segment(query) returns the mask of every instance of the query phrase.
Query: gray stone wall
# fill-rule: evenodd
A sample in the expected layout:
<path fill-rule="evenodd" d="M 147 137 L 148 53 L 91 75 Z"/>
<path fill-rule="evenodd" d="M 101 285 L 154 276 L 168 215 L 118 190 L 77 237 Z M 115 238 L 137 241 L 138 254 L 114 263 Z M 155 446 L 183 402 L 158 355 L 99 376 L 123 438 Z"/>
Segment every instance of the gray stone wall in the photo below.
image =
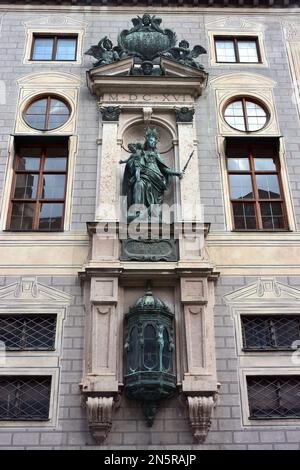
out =
<path fill-rule="evenodd" d="M 251 282 L 257 278 L 230 277 L 221 276 L 217 286 L 215 319 L 218 366 L 218 377 L 222 385 L 218 404 L 208 438 L 204 445 L 194 447 L 185 412 L 176 399 L 168 401 L 161 409 L 151 430 L 145 426 L 139 405 L 124 400 L 114 416 L 113 427 L 104 448 L 118 448 L 217 449 L 268 449 L 299 448 L 300 428 L 282 427 L 246 430 L 241 427 L 240 405 L 233 323 L 228 308 L 224 305 L 223 296 Z M 56 430 L 34 428 L 16 429 L 0 427 L 0 448 L 86 448 L 95 446 L 87 428 L 86 415 L 81 406 L 81 399 L 78 385 L 82 377 L 84 330 L 85 317 L 81 287 L 77 278 L 61 277 L 39 277 L 40 282 L 71 294 L 74 299 L 64 323 L 59 406 L 59 424 Z M 19 90 L 15 80 L 33 72 L 54 70 L 78 74 L 85 81 L 85 72 L 91 63 L 88 57 L 83 65 L 22 65 L 25 37 L 24 21 L 48 15 L 37 12 L 21 12 L 16 10 L 6 13 L 3 18 L 0 49 L 1 78 L 6 84 L 6 104 L 0 104 L 0 193 L 4 190 L 4 177 L 7 160 L 7 139 L 14 129 Z M 251 20 L 266 24 L 265 42 L 269 68 L 259 69 L 249 66 L 247 71 L 268 76 L 278 83 L 274 91 L 281 132 L 285 139 L 289 175 L 296 214 L 300 218 L 299 194 L 300 142 L 300 129 L 296 105 L 293 100 L 293 89 L 281 26 L 281 17 L 270 13 L 264 16 L 251 14 Z M 94 218 L 97 161 L 98 111 L 95 98 L 91 97 L 86 87 L 81 88 L 78 109 L 78 131 L 79 145 L 76 163 L 72 212 L 72 230 L 85 230 L 85 223 Z M 215 105 L 211 90 L 208 88 L 199 102 L 196 115 L 199 144 L 199 159 L 202 201 L 205 206 L 205 221 L 212 222 L 211 231 L 224 230 L 224 211 L 216 144 L 217 126 Z M 129 14 L 96 13 L 64 13 L 70 17 L 88 22 L 88 27 L 85 39 L 84 50 L 107 34 L 114 42 L 119 31 L 129 26 L 132 17 L 141 12 L 133 9 Z M 182 14 L 176 16 L 160 11 L 164 26 L 175 30 L 179 38 L 186 38 L 192 44 L 199 43 L 209 49 L 203 26 L 204 16 Z M 208 56 L 202 56 L 204 64 L 211 77 L 234 71 L 246 71 L 244 67 L 209 68 Z M 300 284 L 300 278 L 279 279 L 284 283 L 296 286 Z M 15 282 L 17 278 L 1 277 L 0 284 L 7 285 Z"/>
<path fill-rule="evenodd" d="M 16 448 L 21 449 L 43 448 L 48 449 L 73 448 L 134 449 L 188 449 L 192 450 L 219 449 L 299 449 L 300 427 L 291 426 L 255 427 L 245 429 L 241 423 L 241 400 L 238 381 L 237 364 L 233 323 L 231 315 L 223 299 L 224 295 L 257 281 L 257 277 L 224 276 L 220 278 L 216 292 L 215 325 L 218 378 L 221 384 L 219 401 L 214 413 L 211 429 L 205 444 L 197 445 L 193 444 L 186 411 L 177 398 L 169 400 L 162 404 L 151 430 L 146 426 L 139 403 L 122 398 L 120 408 L 114 413 L 113 426 L 104 446 L 96 446 L 88 430 L 85 410 L 82 406 L 79 384 L 81 380 L 84 348 L 84 322 L 85 318 L 81 288 L 77 279 L 69 277 L 38 277 L 39 282 L 70 294 L 74 299 L 69 309 L 64 323 L 63 340 L 63 352 L 60 364 L 61 372 L 59 400 L 59 415 L 58 426 L 54 429 L 30 428 L 0 428 L 0 449 Z M 300 277 L 278 277 L 277 281 L 296 287 L 300 284 Z M 0 277 L 0 287 L 17 282 L 19 277 Z"/>
<path fill-rule="evenodd" d="M 299 169 L 300 131 L 298 114 L 293 95 L 294 91 L 291 78 L 282 27 L 282 17 L 269 13 L 264 16 L 251 14 L 251 20 L 266 25 L 265 44 L 269 68 L 263 68 L 239 66 L 210 67 L 209 53 L 200 57 L 211 78 L 231 72 L 246 72 L 264 75 L 278 82 L 274 91 L 281 133 L 284 137 L 287 154 L 288 171 L 297 218 L 300 218 L 298 173 Z M 22 64 L 26 34 L 23 22 L 40 17 L 41 13 L 19 12 L 7 12 L 3 18 L 1 34 L 1 46 L 0 50 L 1 72 L 0 77 L 6 84 L 6 103 L 0 106 L 1 127 L 0 144 L 0 195 L 3 190 L 4 176 L 7 154 L 7 141 L 14 128 L 19 89 L 16 83 L 17 79 L 33 72 L 53 70 L 78 74 L 85 82 L 85 72 L 91 65 L 91 57 L 85 57 L 83 65 L 57 64 L 38 64 L 26 65 Z M 85 222 L 94 218 L 97 163 L 98 112 L 96 100 L 84 85 L 81 89 L 78 110 L 78 129 L 79 145 L 76 163 L 72 211 L 72 228 L 76 230 L 85 229 Z M 216 145 L 217 121 L 215 101 L 209 86 L 197 104 L 196 118 L 199 146 L 199 158 L 201 185 L 201 196 L 205 209 L 205 220 L 212 223 L 211 230 L 224 230 L 224 215 L 219 164 Z M 84 50 L 97 43 L 101 37 L 108 34 L 115 43 L 120 30 L 130 27 L 130 19 L 141 11 L 133 9 L 131 13 L 121 14 L 105 13 L 65 13 L 66 16 L 86 22 L 88 26 L 84 41 Z M 164 26 L 175 30 L 179 39 L 186 38 L 192 45 L 200 43 L 209 51 L 209 46 L 203 23 L 207 21 L 216 20 L 224 16 L 180 14 L 180 20 L 174 15 L 160 11 Z M 48 16 L 46 11 L 42 16 Z"/>

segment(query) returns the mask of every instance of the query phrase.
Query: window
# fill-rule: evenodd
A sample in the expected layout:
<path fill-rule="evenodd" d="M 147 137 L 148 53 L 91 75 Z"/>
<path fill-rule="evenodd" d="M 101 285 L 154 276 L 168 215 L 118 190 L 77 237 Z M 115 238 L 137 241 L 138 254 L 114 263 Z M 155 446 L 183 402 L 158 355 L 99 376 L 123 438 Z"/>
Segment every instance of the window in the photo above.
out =
<path fill-rule="evenodd" d="M 264 107 L 256 102 L 250 100 L 246 98 L 242 98 L 235 100 L 227 105 L 224 112 L 224 118 L 228 125 L 235 129 L 242 131 L 251 132 L 261 130 L 267 123 L 269 118 L 268 113 Z"/>
<path fill-rule="evenodd" d="M 56 315 L 0 315 L 0 342 L 4 343 L 6 351 L 11 351 L 41 350 L 50 351 L 55 349 L 56 323 Z"/>
<path fill-rule="evenodd" d="M 248 399 L 249 405 L 250 419 L 265 419 L 300 418 L 300 376 L 247 376 Z"/>
<path fill-rule="evenodd" d="M 14 165 L 14 173 L 12 193 L 8 221 L 8 229 L 15 231 L 37 230 L 44 231 L 58 231 L 63 229 L 66 187 L 67 170 L 68 160 L 68 149 L 66 144 L 60 144 L 34 145 L 18 144 Z"/>
<path fill-rule="evenodd" d="M 51 376 L 39 376 L 35 377 L 29 376 L 22 376 L 18 377 L 12 376 L 0 376 L 0 420 L 20 421 L 25 420 L 31 421 L 42 420 L 48 420 L 49 413 L 51 382 Z"/>
<path fill-rule="evenodd" d="M 66 102 L 59 98 L 53 95 L 45 96 L 46 97 L 39 98 L 30 103 L 23 114 L 23 117 L 26 123 L 31 127 L 38 130 L 42 130 L 46 131 L 55 129 L 65 124 L 68 120 L 70 116 L 70 109 Z"/>
<path fill-rule="evenodd" d="M 33 35 L 33 41 L 31 55 L 31 61 L 75 61 L 77 53 L 77 36 L 45 35 Z"/>
<path fill-rule="evenodd" d="M 280 177 L 280 169 L 278 153 L 273 140 L 271 144 L 248 141 L 229 139 L 226 152 L 228 175 L 232 212 L 235 230 L 285 230 L 288 228 L 283 197 L 282 187 Z"/>
<path fill-rule="evenodd" d="M 300 316 L 282 315 L 275 315 L 271 316 L 267 315 L 243 315 L 241 318 L 243 342 L 243 351 L 262 351 L 285 350 L 294 350 L 293 343 L 300 340 Z"/>
<path fill-rule="evenodd" d="M 257 38 L 249 37 L 215 37 L 215 46 L 217 62 L 222 63 L 261 63 L 261 57 Z"/>

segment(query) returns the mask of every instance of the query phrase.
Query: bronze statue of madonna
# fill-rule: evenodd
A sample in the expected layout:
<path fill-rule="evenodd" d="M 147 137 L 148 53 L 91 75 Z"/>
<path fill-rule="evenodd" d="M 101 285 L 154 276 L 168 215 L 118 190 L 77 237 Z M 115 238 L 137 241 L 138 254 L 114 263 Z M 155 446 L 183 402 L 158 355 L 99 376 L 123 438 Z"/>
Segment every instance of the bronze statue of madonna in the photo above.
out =
<path fill-rule="evenodd" d="M 161 219 L 161 212 L 160 207 L 164 199 L 164 193 L 170 185 L 173 176 L 182 177 L 182 173 L 174 171 L 166 165 L 156 148 L 158 140 L 158 135 L 155 128 L 148 128 L 145 135 L 145 140 L 144 144 L 129 144 L 127 148 L 132 152 L 129 158 L 125 161 L 119 161 L 126 164 L 123 182 L 123 195 L 127 196 L 127 213 L 129 222 L 138 217 L 149 220 L 154 213 Z"/>

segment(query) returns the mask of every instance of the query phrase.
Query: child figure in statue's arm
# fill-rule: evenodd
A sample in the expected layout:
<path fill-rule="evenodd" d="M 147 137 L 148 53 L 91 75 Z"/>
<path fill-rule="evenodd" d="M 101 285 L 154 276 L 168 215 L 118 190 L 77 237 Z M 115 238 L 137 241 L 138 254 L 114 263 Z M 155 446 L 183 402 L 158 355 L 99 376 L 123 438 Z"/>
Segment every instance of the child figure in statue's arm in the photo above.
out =
<path fill-rule="evenodd" d="M 143 150 L 143 146 L 140 142 L 135 144 L 131 143 L 129 144 L 128 145 L 128 149 L 132 152 L 130 156 L 127 160 L 120 160 L 119 163 L 121 164 L 125 164 L 129 163 L 131 172 L 133 177 L 132 179 L 137 182 L 141 181 L 140 180 L 141 164 L 143 156 L 142 154 Z"/>

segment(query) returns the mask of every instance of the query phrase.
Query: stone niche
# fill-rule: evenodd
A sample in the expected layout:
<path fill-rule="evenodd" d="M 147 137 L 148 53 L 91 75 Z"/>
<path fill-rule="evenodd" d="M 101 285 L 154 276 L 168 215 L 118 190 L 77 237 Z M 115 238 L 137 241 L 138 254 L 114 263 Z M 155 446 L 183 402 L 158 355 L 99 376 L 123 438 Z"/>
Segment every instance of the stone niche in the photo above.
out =
<path fill-rule="evenodd" d="M 88 224 L 90 240 L 90 256 L 80 273 L 84 287 L 86 311 L 86 336 L 85 369 L 81 387 L 91 432 L 98 443 L 103 443 L 112 425 L 114 410 L 121 400 L 123 387 L 124 315 L 140 296 L 144 295 L 147 282 L 151 282 L 153 291 L 175 314 L 175 346 L 178 404 L 187 407 L 192 434 L 197 442 L 203 442 L 209 430 L 212 413 L 218 393 L 213 322 L 214 286 L 218 276 L 207 253 L 205 238 L 209 228 L 201 216 L 201 206 L 197 148 L 197 135 L 193 116 L 197 100 L 201 108 L 201 95 L 207 80 L 207 75 L 204 71 L 164 58 L 162 64 L 166 72 L 165 76 L 130 76 L 133 58 L 125 58 L 114 63 L 95 67 L 87 73 L 88 88 L 99 102 L 98 179 L 95 219 Z M 128 142 L 143 142 L 145 129 L 149 126 L 157 128 L 160 138 L 157 148 L 168 165 L 177 171 L 182 170 L 194 150 L 193 155 L 182 179 L 175 178 L 164 199 L 169 205 L 176 204 L 178 208 L 169 224 L 163 223 L 159 229 L 168 228 L 172 235 L 168 238 L 170 255 L 166 259 L 148 256 L 160 249 L 159 244 L 142 248 L 137 255 L 135 245 L 130 245 L 127 237 L 120 236 L 127 227 L 118 199 L 122 194 L 122 181 L 124 166 L 118 162 L 127 158 Z"/>

